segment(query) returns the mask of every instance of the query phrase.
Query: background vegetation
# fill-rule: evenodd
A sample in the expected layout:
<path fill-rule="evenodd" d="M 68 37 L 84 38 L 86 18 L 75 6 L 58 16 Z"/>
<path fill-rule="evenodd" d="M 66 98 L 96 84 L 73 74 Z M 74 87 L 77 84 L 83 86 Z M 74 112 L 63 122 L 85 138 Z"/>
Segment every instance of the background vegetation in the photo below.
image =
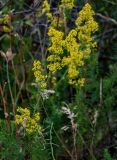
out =
<path fill-rule="evenodd" d="M 83 160 L 116 160 L 117 158 L 117 100 L 117 59 L 116 55 L 117 51 L 117 0 L 94 0 L 80 0 L 82 1 L 58 0 L 43 1 L 37 0 L 21 0 L 17 1 L 13 0 L 1 0 L 0 3 L 0 159 L 3 160 Z M 92 8 L 96 14 L 90 16 L 90 6 L 86 13 L 83 9 L 88 3 Z M 86 21 L 92 22 L 91 16 L 94 17 L 94 22 L 85 29 Z M 75 55 L 77 46 L 79 47 L 78 54 L 82 56 L 81 59 Z M 69 54 L 71 56 L 70 62 L 74 61 L 70 67 L 67 57 Z M 80 20 L 76 22 L 77 18 L 84 16 L 84 21 Z M 94 42 L 98 43 L 96 47 L 93 46 Z M 54 59 L 55 54 L 58 59 Z M 78 37 L 74 36 L 77 32 Z M 80 11 L 83 10 L 83 16 Z M 85 31 L 81 27 L 84 26 Z M 64 41 L 68 37 L 68 41 Z M 74 64 L 76 68 L 73 70 Z"/>

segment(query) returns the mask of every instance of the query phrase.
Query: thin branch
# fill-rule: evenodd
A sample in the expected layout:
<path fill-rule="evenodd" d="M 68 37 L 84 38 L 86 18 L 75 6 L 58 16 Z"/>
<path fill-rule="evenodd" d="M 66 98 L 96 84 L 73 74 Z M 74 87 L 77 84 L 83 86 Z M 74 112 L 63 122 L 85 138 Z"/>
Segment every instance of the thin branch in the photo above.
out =
<path fill-rule="evenodd" d="M 112 22 L 113 24 L 117 25 L 117 21 L 114 19 L 110 17 L 103 15 L 100 13 L 96 13 L 97 16 L 108 22 Z"/>
<path fill-rule="evenodd" d="M 15 103 L 15 108 L 19 99 L 19 97 L 21 93 L 21 91 L 24 85 L 25 81 L 24 79 L 21 84 L 16 98 Z"/>
<path fill-rule="evenodd" d="M 13 104 L 15 104 L 13 95 L 10 81 L 9 72 L 9 65 L 7 60 L 6 70 L 7 74 L 7 80 L 10 94 L 11 100 L 12 103 L 14 116 L 15 116 L 15 105 Z"/>
<path fill-rule="evenodd" d="M 10 131 L 10 121 L 9 114 L 7 112 L 7 108 L 6 101 L 4 95 L 4 93 L 2 92 L 4 92 L 2 87 L 0 83 L 0 91 L 2 99 L 3 105 L 3 110 L 6 121 L 8 131 Z"/>

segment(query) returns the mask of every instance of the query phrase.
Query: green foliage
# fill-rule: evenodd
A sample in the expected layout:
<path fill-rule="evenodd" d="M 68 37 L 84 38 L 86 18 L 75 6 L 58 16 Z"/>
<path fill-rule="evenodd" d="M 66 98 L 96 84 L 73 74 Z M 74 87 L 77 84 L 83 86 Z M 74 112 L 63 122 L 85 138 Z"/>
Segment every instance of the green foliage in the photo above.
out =
<path fill-rule="evenodd" d="M 19 143 L 14 135 L 15 134 L 10 133 L 7 131 L 6 130 L 5 126 L 4 128 L 5 123 L 1 122 L 0 123 L 1 128 L 0 131 L 0 158 L 3 159 L 7 160 L 8 159 L 19 160 L 23 159 L 23 156 L 24 154 L 19 144 Z"/>
<path fill-rule="evenodd" d="M 113 160 L 113 159 L 110 154 L 107 148 L 106 150 L 105 148 L 104 153 L 104 160 Z"/>

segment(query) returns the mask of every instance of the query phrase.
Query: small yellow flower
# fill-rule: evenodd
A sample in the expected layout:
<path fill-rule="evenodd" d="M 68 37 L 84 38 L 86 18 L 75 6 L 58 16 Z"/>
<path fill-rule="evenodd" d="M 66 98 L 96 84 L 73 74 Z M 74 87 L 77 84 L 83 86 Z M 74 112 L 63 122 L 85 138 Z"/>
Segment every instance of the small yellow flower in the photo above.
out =
<path fill-rule="evenodd" d="M 3 23 L 9 25 L 10 25 L 11 21 L 11 17 L 8 15 L 6 15 L 3 19 Z"/>
<path fill-rule="evenodd" d="M 82 87 L 84 86 L 85 80 L 86 79 L 82 78 L 78 80 L 78 84 Z"/>
<path fill-rule="evenodd" d="M 39 60 L 35 60 L 33 64 L 33 69 L 32 69 L 34 73 L 35 79 L 36 77 L 36 82 L 37 82 L 41 90 L 42 90 L 46 89 L 47 85 L 46 83 L 47 77 L 44 72 L 44 70 L 41 65 L 41 62 Z"/>
<path fill-rule="evenodd" d="M 52 19 L 52 15 L 50 11 L 50 5 L 47 0 L 44 0 L 43 5 L 42 13 L 46 13 L 47 17 L 51 20 Z"/>
<path fill-rule="evenodd" d="M 35 132 L 38 131 L 38 128 L 42 128 L 38 125 L 38 121 L 40 120 L 40 114 L 39 113 L 35 113 L 33 117 L 30 116 L 30 110 L 26 108 L 24 108 L 18 107 L 16 117 L 16 124 L 21 125 L 23 127 L 27 134 L 30 134 Z"/>
<path fill-rule="evenodd" d="M 65 10 L 69 10 L 73 8 L 74 6 L 74 0 L 61 0 L 61 7 L 67 9 Z"/>
<path fill-rule="evenodd" d="M 3 26 L 3 31 L 6 33 L 10 33 L 11 32 L 11 28 L 6 26 Z"/>

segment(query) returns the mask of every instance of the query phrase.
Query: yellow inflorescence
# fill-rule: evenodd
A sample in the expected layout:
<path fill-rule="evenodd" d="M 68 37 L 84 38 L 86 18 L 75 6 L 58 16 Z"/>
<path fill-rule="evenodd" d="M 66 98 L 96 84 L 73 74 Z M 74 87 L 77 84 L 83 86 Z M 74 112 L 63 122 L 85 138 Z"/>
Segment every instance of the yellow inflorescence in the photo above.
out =
<path fill-rule="evenodd" d="M 79 72 L 78 67 L 83 65 L 82 57 L 82 53 L 80 51 L 80 46 L 77 42 L 76 38 L 77 34 L 77 31 L 73 29 L 74 30 L 71 30 L 65 40 L 65 46 L 67 50 L 68 54 L 68 56 L 64 57 L 63 57 L 62 61 L 62 65 L 65 66 L 69 67 L 68 68 L 68 73 L 69 83 L 72 84 L 76 84 L 77 82 L 76 80 L 79 74 Z"/>
<path fill-rule="evenodd" d="M 71 30 L 68 34 L 64 40 L 63 39 L 63 32 L 57 30 L 52 27 L 50 27 L 48 34 L 50 37 L 51 42 L 51 46 L 49 48 L 50 55 L 48 58 L 49 63 L 48 67 L 50 71 L 55 73 L 58 70 L 62 69 L 62 67 L 66 66 L 68 69 L 68 75 L 69 83 L 72 84 L 83 86 L 85 81 L 84 78 L 81 77 L 80 72 L 80 68 L 84 66 L 85 62 L 85 59 L 89 58 L 92 48 L 94 48 L 96 46 L 96 42 L 94 42 L 94 39 L 91 34 L 98 30 L 98 25 L 93 18 L 94 12 L 89 4 L 87 3 L 79 13 L 79 17 L 76 20 L 76 28 Z M 64 3 L 71 3 L 71 5 L 73 1 L 65 0 L 61 1 Z M 67 54 L 65 57 L 64 54 L 64 50 L 67 50 Z M 53 54 L 57 56 L 54 57 Z"/>
<path fill-rule="evenodd" d="M 55 54 L 62 54 L 63 52 L 63 47 L 64 43 L 63 38 L 64 35 L 63 32 L 57 30 L 52 27 L 50 27 L 48 33 L 49 37 L 50 35 L 51 45 L 48 50 L 52 53 Z"/>
<path fill-rule="evenodd" d="M 50 27 L 49 30 L 48 34 L 51 38 L 50 37 L 51 43 L 51 45 L 48 49 L 51 54 L 47 59 L 49 63 L 47 67 L 48 67 L 48 69 L 52 72 L 50 73 L 55 73 L 56 71 L 61 69 L 61 60 L 60 55 L 63 54 L 63 47 L 64 45 L 63 34 L 64 36 L 63 32 L 57 30 L 52 27 Z"/>
<path fill-rule="evenodd" d="M 3 26 L 3 31 L 6 33 L 10 33 L 11 32 L 11 28 L 6 26 Z"/>
<path fill-rule="evenodd" d="M 32 117 L 31 118 L 30 111 L 30 110 L 26 108 L 22 108 L 20 106 L 17 110 L 16 119 L 16 124 L 21 125 L 24 129 L 26 132 L 26 133 L 31 134 L 37 131 L 40 131 L 41 129 L 42 128 L 38 125 L 38 121 L 40 120 L 40 115 L 41 114 L 37 113 Z"/>
<path fill-rule="evenodd" d="M 12 30 L 11 21 L 11 17 L 8 15 L 3 16 L 5 17 L 0 18 L 0 23 L 2 23 L 3 27 L 3 31 L 7 33 L 10 33 Z"/>
<path fill-rule="evenodd" d="M 43 5 L 42 13 L 46 13 L 47 16 L 50 20 L 52 17 L 52 15 L 50 11 L 50 5 L 47 0 L 44 0 Z"/>
<path fill-rule="evenodd" d="M 48 1 L 49 0 L 44 0 L 42 1 L 42 5 L 40 5 L 40 2 L 39 4 L 37 0 L 33 0 L 35 5 L 36 5 L 37 9 L 38 7 L 40 11 L 41 9 L 41 12 L 37 10 L 36 14 L 37 18 L 42 17 L 40 16 L 46 15 L 48 17 L 48 21 L 51 21 L 52 19 L 52 13 L 50 11 L 50 5 Z"/>
<path fill-rule="evenodd" d="M 92 50 L 92 48 L 96 47 L 96 42 L 94 42 L 94 37 L 91 35 L 98 30 L 98 25 L 95 21 L 93 17 L 95 13 L 93 12 L 91 5 L 87 3 L 79 13 L 79 17 L 77 18 L 75 23 L 76 27 L 75 28 L 70 30 L 66 35 L 61 29 L 63 30 L 63 26 L 61 27 L 56 23 L 54 26 L 53 22 L 58 19 L 53 17 L 53 18 L 51 22 L 51 26 L 50 26 L 48 31 L 48 35 L 50 39 L 50 47 L 48 48 L 49 54 L 47 58 L 47 68 L 49 69 L 49 73 L 52 77 L 51 76 L 52 83 L 56 84 L 56 75 L 55 73 L 63 68 L 67 69 L 67 77 L 70 84 L 83 86 L 85 82 L 85 80 L 82 74 L 83 67 L 85 63 L 85 60 L 89 58 Z M 34 74 L 36 79 L 36 82 L 38 82 L 41 89 L 45 89 L 46 87 L 46 78 L 47 78 L 44 74 L 44 70 L 42 69 L 40 61 L 35 61 L 33 67 Z M 72 9 L 74 5 L 74 0 L 61 0 L 61 4 L 59 7 L 58 12 L 59 12 L 63 11 L 60 9 Z M 43 12 L 50 13 L 50 6 L 47 0 L 45 0 L 43 4 Z M 59 16 L 67 16 L 64 14 L 58 13 Z M 58 21 L 59 24 L 59 21 L 61 17 L 60 17 Z M 63 17 L 63 21 L 64 23 L 64 19 Z M 60 7 L 63 6 L 63 8 Z"/>
<path fill-rule="evenodd" d="M 84 45 L 89 48 L 91 47 L 95 47 L 95 44 L 97 43 L 93 42 L 94 38 L 90 35 L 93 33 L 98 30 L 98 25 L 96 21 L 94 20 L 93 15 L 95 14 L 90 5 L 87 3 L 79 13 L 79 17 L 77 18 L 76 23 L 77 28 L 76 28 L 78 32 L 78 38 L 79 42 L 83 45 L 82 46 Z"/>
<path fill-rule="evenodd" d="M 84 86 L 85 80 L 85 78 L 80 78 L 78 81 L 78 83 L 81 87 Z"/>
<path fill-rule="evenodd" d="M 61 0 L 61 4 L 62 2 L 61 6 L 68 10 L 73 8 L 74 6 L 74 0 Z"/>
<path fill-rule="evenodd" d="M 5 17 L 0 18 L 0 21 L 1 23 L 9 25 L 11 21 L 11 17 L 8 15 L 3 16 Z"/>
<path fill-rule="evenodd" d="M 47 89 L 46 88 L 47 84 L 46 83 L 47 76 L 44 74 L 44 70 L 41 65 L 41 62 L 39 60 L 35 60 L 33 64 L 33 69 L 32 69 L 34 73 L 35 79 L 36 77 L 36 82 L 37 82 L 41 90 Z"/>

